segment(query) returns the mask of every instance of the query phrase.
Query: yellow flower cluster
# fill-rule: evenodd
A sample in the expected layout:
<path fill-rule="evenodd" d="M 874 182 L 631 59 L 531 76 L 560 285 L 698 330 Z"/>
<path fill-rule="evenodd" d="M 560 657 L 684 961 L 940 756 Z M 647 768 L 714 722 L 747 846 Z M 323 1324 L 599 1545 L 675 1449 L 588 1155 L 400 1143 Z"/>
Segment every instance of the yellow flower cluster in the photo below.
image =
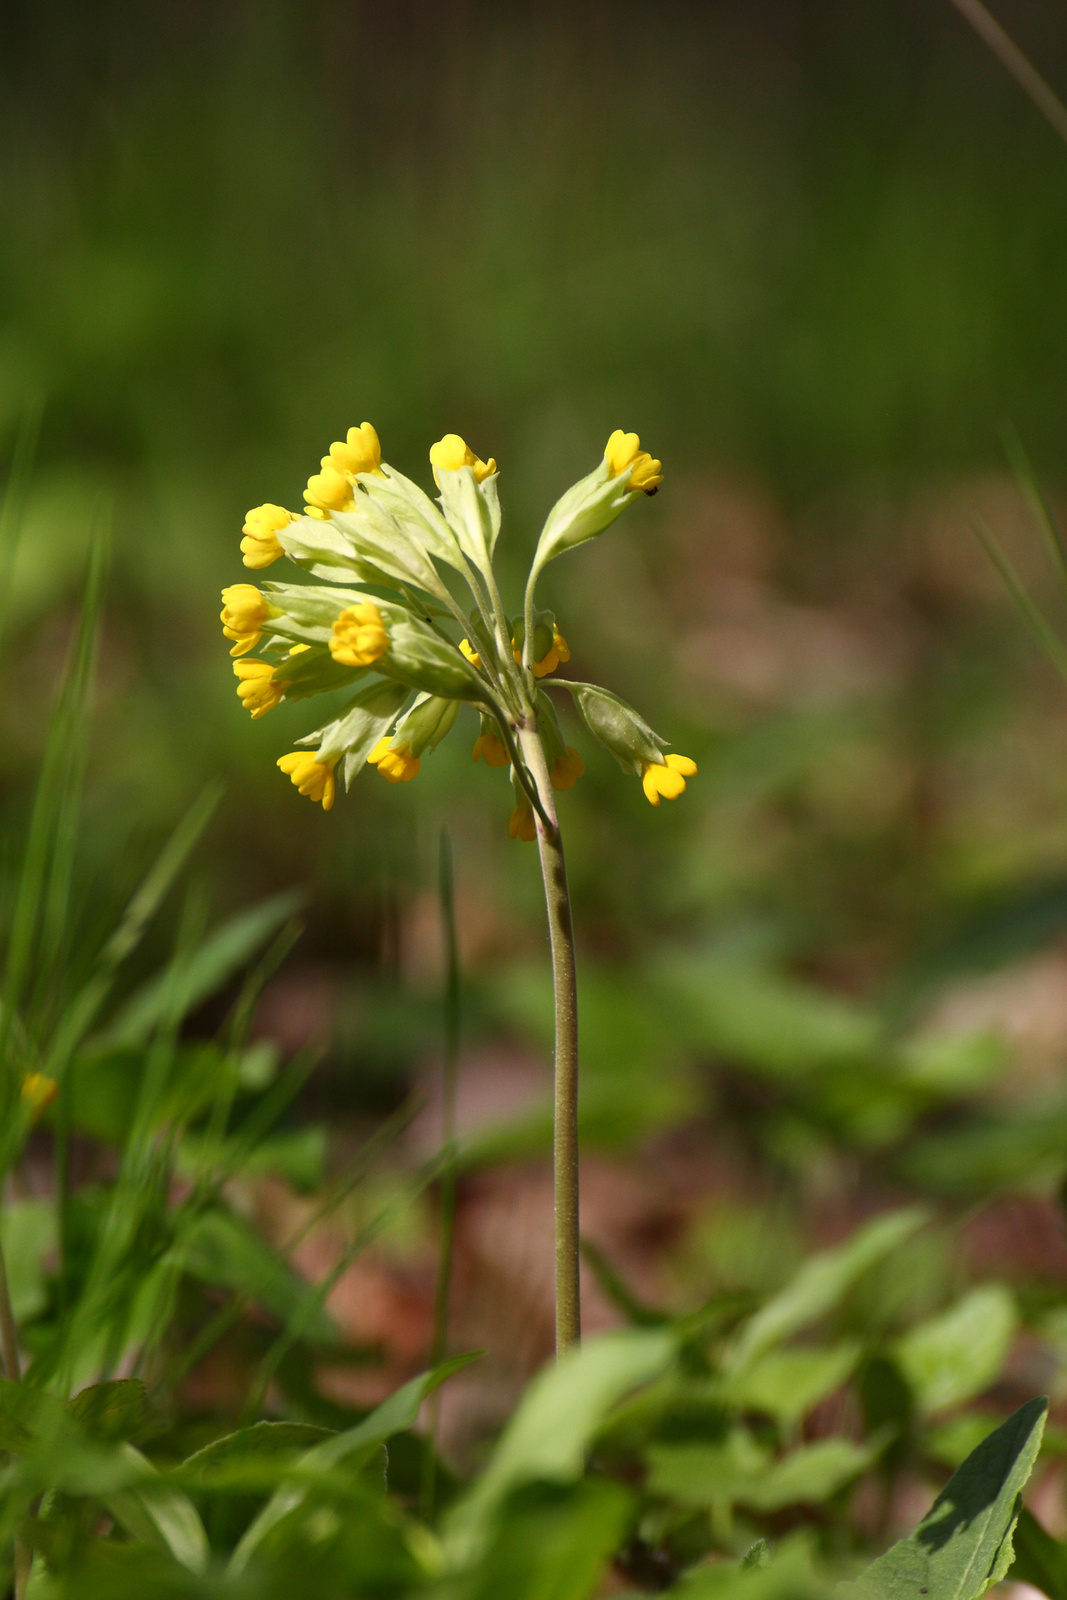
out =
<path fill-rule="evenodd" d="M 635 433 L 625 433 L 621 430 L 615 430 L 610 436 L 605 449 L 605 459 L 608 463 L 611 476 L 618 477 L 632 465 L 633 469 L 628 488 L 632 491 L 641 491 L 652 495 L 663 480 L 662 463 L 640 448 L 639 436 Z"/>
<path fill-rule="evenodd" d="M 333 624 L 329 648 L 333 659 L 343 665 L 354 666 L 370 666 L 384 655 L 388 647 L 388 636 L 379 608 L 370 602 L 362 602 L 344 609 Z"/>

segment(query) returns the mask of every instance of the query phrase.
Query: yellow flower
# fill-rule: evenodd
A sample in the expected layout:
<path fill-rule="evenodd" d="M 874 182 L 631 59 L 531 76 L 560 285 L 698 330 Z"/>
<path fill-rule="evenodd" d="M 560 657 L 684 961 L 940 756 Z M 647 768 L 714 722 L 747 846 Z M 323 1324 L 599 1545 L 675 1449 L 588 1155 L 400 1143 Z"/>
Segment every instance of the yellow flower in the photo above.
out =
<path fill-rule="evenodd" d="M 615 430 L 609 438 L 605 451 L 605 459 L 608 463 L 611 476 L 618 476 L 632 466 L 633 470 L 628 485 L 629 490 L 652 494 L 663 480 L 662 463 L 652 458 L 648 452 L 640 450 L 640 440 L 636 433 L 627 434 L 620 430 Z"/>
<path fill-rule="evenodd" d="M 460 641 L 459 648 L 461 652 L 477 671 L 481 669 L 482 664 L 480 656 L 476 650 L 472 647 L 468 639 L 465 638 Z"/>
<path fill-rule="evenodd" d="M 347 478 L 333 463 L 329 455 L 321 459 L 321 471 L 310 477 L 303 497 L 308 507 L 308 514 L 320 520 L 327 520 L 332 512 L 344 512 L 352 509 L 354 502 L 353 489 Z"/>
<path fill-rule="evenodd" d="M 233 669 L 238 679 L 237 692 L 245 708 L 250 711 L 253 720 L 259 719 L 280 702 L 284 693 L 284 685 L 274 681 L 274 668 L 270 663 L 254 658 L 244 658 L 233 663 Z"/>
<path fill-rule="evenodd" d="M 645 794 L 652 805 L 659 806 L 661 797 L 673 800 L 679 797 L 686 789 L 686 779 L 697 774 L 697 764 L 689 758 L 674 753 L 665 756 L 665 765 L 654 763 L 644 763 L 642 767 L 642 783 Z"/>
<path fill-rule="evenodd" d="M 473 761 L 484 760 L 489 767 L 498 768 L 509 765 L 510 758 L 505 745 L 496 734 L 489 732 L 480 735 L 473 748 L 472 757 Z"/>
<path fill-rule="evenodd" d="M 55 1080 L 39 1072 L 31 1072 L 24 1077 L 21 1087 L 21 1098 L 28 1105 L 33 1121 L 37 1120 L 57 1096 L 59 1086 Z"/>
<path fill-rule="evenodd" d="M 220 614 L 224 636 L 236 642 L 230 653 L 234 657 L 246 654 L 256 646 L 261 638 L 264 625 L 270 618 L 281 615 L 280 610 L 270 604 L 255 585 L 237 584 L 222 589 L 223 609 Z"/>
<path fill-rule="evenodd" d="M 537 837 L 536 825 L 533 809 L 529 801 L 524 799 L 516 807 L 509 820 L 509 836 L 513 839 L 521 840 L 525 842 L 535 842 Z"/>
<path fill-rule="evenodd" d="M 388 637 L 379 608 L 370 602 L 361 602 L 342 611 L 332 626 L 332 636 L 329 642 L 330 653 L 335 661 L 347 666 L 369 666 L 382 657 L 388 648 Z"/>
<path fill-rule="evenodd" d="M 472 467 L 476 483 L 480 483 L 497 471 L 495 459 L 490 458 L 488 463 L 481 461 L 458 434 L 447 434 L 432 446 L 429 455 L 435 479 L 440 488 L 439 469 L 455 471 L 465 466 Z"/>
<path fill-rule="evenodd" d="M 307 643 L 297 643 L 292 646 L 288 652 L 288 656 L 292 657 L 307 651 L 311 649 L 311 645 Z"/>
<path fill-rule="evenodd" d="M 568 662 L 571 657 L 569 646 L 555 624 L 553 624 L 553 639 L 548 651 L 542 659 L 532 663 L 532 671 L 538 679 L 555 671 L 561 662 Z M 522 663 L 522 650 L 516 645 L 516 641 L 512 638 L 513 657 L 517 665 Z"/>
<path fill-rule="evenodd" d="M 265 568 L 281 557 L 284 553 L 276 533 L 294 520 L 293 514 L 281 506 L 269 503 L 248 510 L 242 531 L 241 549 L 245 566 L 254 569 Z"/>
<path fill-rule="evenodd" d="M 412 755 L 410 745 L 402 744 L 395 749 L 391 748 L 390 736 L 385 736 L 375 746 L 367 757 L 368 763 L 377 766 L 379 773 L 391 783 L 407 782 L 412 780 L 418 775 L 421 764 L 420 760 Z"/>
<path fill-rule="evenodd" d="M 277 760 L 277 766 L 289 776 L 301 795 L 307 796 L 314 804 L 321 801 L 324 811 L 329 811 L 334 803 L 336 788 L 333 768 L 338 758 L 334 757 L 326 762 L 319 762 L 311 752 L 291 752 Z"/>
<path fill-rule="evenodd" d="M 550 772 L 550 780 L 553 788 L 560 791 L 572 788 L 579 777 L 584 774 L 584 765 L 578 752 L 572 747 L 567 747 L 565 755 L 556 757 Z"/>
<path fill-rule="evenodd" d="M 346 442 L 333 442 L 328 456 L 323 462 L 324 469 L 327 461 L 341 474 L 349 473 L 356 475 L 363 473 L 371 473 L 381 476 L 381 451 L 378 435 L 370 423 L 364 422 L 359 428 L 353 427 L 348 430 Z"/>

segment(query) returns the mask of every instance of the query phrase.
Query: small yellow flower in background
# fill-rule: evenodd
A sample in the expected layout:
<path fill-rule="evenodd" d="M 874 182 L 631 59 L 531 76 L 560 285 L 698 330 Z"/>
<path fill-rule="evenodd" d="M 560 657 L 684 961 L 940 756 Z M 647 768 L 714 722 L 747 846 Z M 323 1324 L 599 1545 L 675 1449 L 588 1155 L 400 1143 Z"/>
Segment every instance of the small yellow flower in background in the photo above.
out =
<path fill-rule="evenodd" d="M 480 460 L 458 434 L 447 434 L 430 448 L 429 457 L 434 473 L 435 480 L 440 488 L 438 469 L 456 471 L 465 466 L 472 467 L 476 483 L 480 483 L 497 471 L 496 462 L 492 457 L 487 463 Z"/>
<path fill-rule="evenodd" d="M 353 427 L 348 430 L 346 441 L 332 443 L 328 457 L 322 462 L 324 469 L 328 461 L 340 474 L 350 473 L 356 475 L 363 473 L 372 473 L 381 476 L 381 451 L 379 439 L 375 429 L 370 423 L 365 422 L 357 428 Z"/>
<path fill-rule="evenodd" d="M 628 486 L 631 491 L 643 491 L 647 494 L 652 494 L 663 480 L 662 463 L 640 448 L 639 436 L 635 433 L 625 433 L 621 430 L 615 430 L 610 436 L 605 449 L 605 459 L 608 463 L 611 476 L 616 477 L 633 465 L 633 470 Z"/>
<path fill-rule="evenodd" d="M 460 641 L 459 648 L 462 653 L 476 670 L 480 670 L 482 665 L 481 659 L 478 653 L 470 643 L 468 639 L 465 638 Z"/>
<path fill-rule="evenodd" d="M 271 618 L 281 615 L 280 610 L 269 603 L 258 588 L 249 584 L 238 584 L 222 589 L 223 609 L 220 614 L 224 636 L 236 642 L 230 653 L 234 657 L 246 654 L 259 643 L 265 623 Z"/>
<path fill-rule="evenodd" d="M 254 569 L 265 568 L 283 556 L 284 552 L 276 533 L 294 520 L 293 514 L 283 507 L 270 503 L 266 503 L 248 511 L 242 531 L 244 536 L 240 546 L 245 566 Z"/>
<path fill-rule="evenodd" d="M 279 703 L 284 693 L 284 686 L 274 681 L 274 668 L 270 663 L 256 658 L 245 658 L 233 662 L 233 670 L 238 679 L 237 692 L 245 708 L 250 711 L 253 720 L 259 719 Z"/>
<path fill-rule="evenodd" d="M 308 508 L 308 514 L 321 520 L 328 520 L 331 513 L 351 510 L 354 504 L 354 494 L 352 486 L 345 475 L 337 469 L 328 455 L 322 458 L 320 472 L 310 477 L 303 495 Z"/>
<path fill-rule="evenodd" d="M 314 803 L 322 802 L 323 811 L 329 811 L 334 803 L 336 788 L 333 768 L 337 758 L 325 763 L 319 762 L 311 752 L 292 752 L 278 759 L 277 766 L 289 776 L 301 795 L 307 796 Z"/>
<path fill-rule="evenodd" d="M 550 772 L 550 780 L 554 790 L 561 791 L 572 788 L 579 777 L 585 773 L 584 764 L 577 750 L 572 747 L 567 747 L 565 755 L 556 757 Z"/>
<path fill-rule="evenodd" d="M 646 796 L 652 805 L 659 806 L 661 797 L 673 800 L 679 797 L 686 789 L 686 779 L 697 775 L 697 764 L 689 758 L 672 753 L 665 756 L 665 765 L 646 763 L 642 769 L 642 785 Z"/>
<path fill-rule="evenodd" d="M 473 748 L 472 757 L 473 761 L 484 760 L 489 767 L 500 768 L 509 765 L 510 757 L 503 742 L 495 733 L 488 732 L 480 735 Z"/>
<path fill-rule="evenodd" d="M 55 1099 L 58 1093 L 58 1083 L 53 1079 L 39 1072 L 31 1072 L 24 1077 L 21 1087 L 21 1098 L 29 1107 L 33 1120 L 37 1120 Z"/>
<path fill-rule="evenodd" d="M 509 820 L 509 836 L 513 839 L 529 842 L 535 842 L 537 837 L 536 824 L 533 809 L 529 801 L 524 799 L 516 807 Z"/>
<path fill-rule="evenodd" d="M 395 749 L 391 748 L 390 736 L 386 736 L 377 743 L 367 757 L 368 764 L 376 765 L 380 774 L 390 782 L 395 783 L 411 781 L 418 775 L 421 765 L 420 759 L 413 756 L 409 745 L 403 743 Z"/>
<path fill-rule="evenodd" d="M 379 608 L 368 601 L 345 608 L 333 624 L 329 648 L 334 660 L 345 666 L 369 666 L 382 657 L 388 648 L 388 636 Z"/>

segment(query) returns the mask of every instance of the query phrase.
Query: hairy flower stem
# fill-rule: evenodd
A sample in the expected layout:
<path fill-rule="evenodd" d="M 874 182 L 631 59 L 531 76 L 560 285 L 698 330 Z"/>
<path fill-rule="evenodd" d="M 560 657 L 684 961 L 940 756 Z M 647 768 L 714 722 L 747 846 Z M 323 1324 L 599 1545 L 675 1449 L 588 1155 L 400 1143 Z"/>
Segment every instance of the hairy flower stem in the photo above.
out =
<path fill-rule="evenodd" d="M 572 917 L 563 848 L 545 754 L 536 726 L 527 726 L 518 733 L 522 753 L 535 783 L 545 816 L 536 815 L 538 845 L 546 899 L 555 1001 L 554 1108 L 554 1173 L 556 1314 L 556 1352 L 558 1358 L 580 1341 L 578 1103 L 578 1031 L 576 971 Z"/>

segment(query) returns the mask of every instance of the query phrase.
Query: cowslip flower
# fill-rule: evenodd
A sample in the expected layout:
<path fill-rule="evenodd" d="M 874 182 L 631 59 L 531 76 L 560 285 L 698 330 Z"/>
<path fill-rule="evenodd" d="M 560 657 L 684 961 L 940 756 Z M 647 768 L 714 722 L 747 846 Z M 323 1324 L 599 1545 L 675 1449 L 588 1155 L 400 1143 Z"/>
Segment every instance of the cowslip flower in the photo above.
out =
<path fill-rule="evenodd" d="M 584 773 L 585 769 L 581 757 L 575 748 L 568 746 L 564 754 L 556 757 L 551 766 L 549 776 L 553 788 L 558 791 L 569 790 Z"/>
<path fill-rule="evenodd" d="M 495 459 L 483 463 L 458 434 L 446 434 L 430 448 L 429 456 L 435 480 L 440 488 L 439 470 L 457 471 L 466 466 L 472 469 L 475 482 L 480 484 L 497 471 Z"/>
<path fill-rule="evenodd" d="M 259 719 L 276 706 L 284 696 L 284 685 L 275 681 L 273 664 L 256 658 L 246 657 L 233 662 L 233 670 L 238 679 L 237 692 L 245 709 L 249 710 L 253 720 Z"/>
<path fill-rule="evenodd" d="M 533 843 L 537 837 L 536 823 L 531 803 L 524 797 L 513 811 L 509 820 L 509 836 L 514 840 Z"/>
<path fill-rule="evenodd" d="M 235 642 L 230 654 L 235 657 L 248 653 L 260 642 L 266 622 L 282 614 L 279 608 L 272 606 L 258 588 L 249 584 L 238 584 L 222 589 L 223 608 L 220 614 L 224 635 Z"/>
<path fill-rule="evenodd" d="M 336 441 L 331 445 L 328 457 L 323 459 L 323 468 L 328 461 L 338 473 L 357 475 L 368 472 L 381 477 L 381 452 L 379 438 L 376 431 L 370 423 L 364 422 L 358 428 L 353 427 L 348 430 L 345 441 Z"/>
<path fill-rule="evenodd" d="M 413 755 L 409 744 L 403 743 L 394 749 L 388 736 L 380 740 L 370 752 L 367 757 L 368 764 L 377 766 L 379 774 L 392 783 L 409 782 L 417 776 L 421 767 L 421 760 Z"/>
<path fill-rule="evenodd" d="M 245 519 L 240 546 L 244 565 L 249 568 L 260 569 L 267 567 L 284 555 L 284 550 L 276 534 L 294 520 L 293 514 L 283 507 L 270 503 L 266 503 L 249 510 Z"/>
<path fill-rule="evenodd" d="M 669 752 L 663 759 L 663 764 L 649 762 L 642 765 L 641 779 L 644 792 L 650 803 L 657 807 L 660 803 L 661 797 L 672 800 L 677 798 L 686 790 L 686 779 L 697 775 L 697 765 L 691 758 Z"/>
<path fill-rule="evenodd" d="M 510 757 L 504 744 L 494 731 L 490 730 L 482 733 L 475 742 L 472 753 L 472 761 L 484 760 L 487 766 L 494 768 L 501 768 L 510 764 Z"/>
<path fill-rule="evenodd" d="M 477 651 L 470 643 L 469 639 L 465 637 L 459 641 L 460 651 L 476 670 L 480 670 L 482 665 L 481 659 Z"/>
<path fill-rule="evenodd" d="M 630 491 L 642 491 L 650 495 L 655 493 L 658 486 L 663 480 L 662 463 L 652 458 L 648 451 L 641 451 L 639 436 L 635 433 L 625 433 L 618 428 L 609 437 L 605 450 L 605 459 L 612 477 L 618 477 L 632 466 L 628 487 Z"/>
<path fill-rule="evenodd" d="M 328 520 L 331 513 L 349 511 L 354 504 L 353 488 L 347 477 L 334 464 L 328 455 L 322 458 L 320 472 L 309 477 L 303 496 L 307 506 L 307 514 L 320 520 Z"/>
<path fill-rule="evenodd" d="M 300 794 L 309 798 L 314 803 L 321 803 L 324 811 L 329 811 L 333 807 L 336 791 L 334 772 L 337 757 L 321 763 L 311 752 L 298 751 L 289 753 L 277 759 L 277 766 L 288 775 Z"/>
<path fill-rule="evenodd" d="M 380 610 L 372 602 L 361 602 L 342 611 L 333 623 L 329 647 L 333 659 L 343 665 L 354 666 L 369 666 L 380 660 L 388 648 L 389 640 Z"/>

